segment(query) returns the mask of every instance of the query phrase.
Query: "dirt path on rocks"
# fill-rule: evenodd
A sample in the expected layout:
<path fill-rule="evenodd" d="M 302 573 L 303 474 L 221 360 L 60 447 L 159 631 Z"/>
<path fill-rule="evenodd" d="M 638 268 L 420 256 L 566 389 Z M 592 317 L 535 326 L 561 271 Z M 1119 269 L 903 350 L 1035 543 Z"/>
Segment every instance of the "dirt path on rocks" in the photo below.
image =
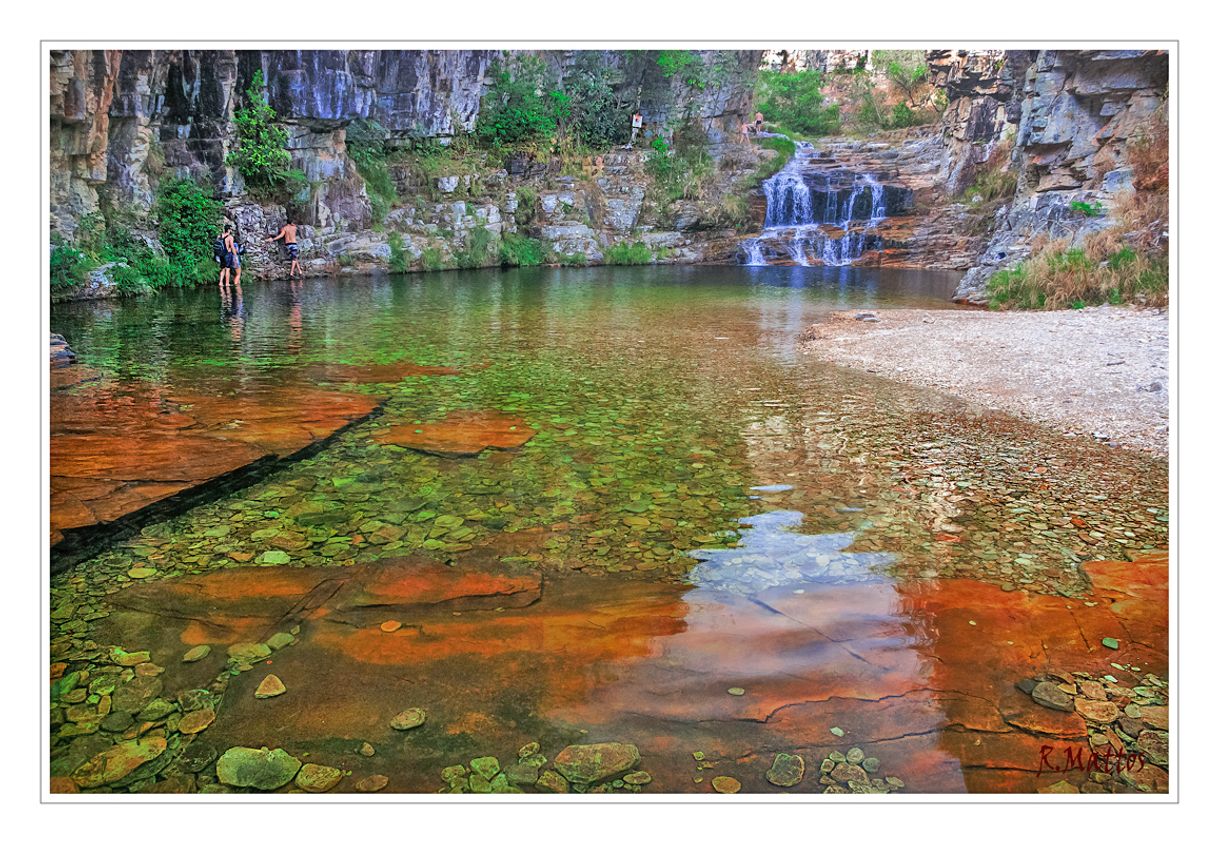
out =
<path fill-rule="evenodd" d="M 800 345 L 806 354 L 834 363 L 859 368 L 902 382 L 933 388 L 979 406 L 1057 427 L 1068 435 L 1091 436 L 1111 444 L 1164 456 L 1168 454 L 1169 382 L 1169 312 L 1100 306 L 1077 311 L 1017 312 L 950 311 L 907 309 L 843 312 L 805 332 Z"/>

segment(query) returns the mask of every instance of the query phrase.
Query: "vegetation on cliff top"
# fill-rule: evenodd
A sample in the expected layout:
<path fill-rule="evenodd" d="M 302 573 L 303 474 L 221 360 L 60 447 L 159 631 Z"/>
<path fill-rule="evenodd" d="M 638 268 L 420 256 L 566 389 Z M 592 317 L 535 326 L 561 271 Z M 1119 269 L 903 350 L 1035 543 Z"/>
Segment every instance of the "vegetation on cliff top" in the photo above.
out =
<path fill-rule="evenodd" d="M 237 169 L 251 189 L 265 191 L 293 190 L 302 187 L 307 179 L 302 172 L 291 168 L 291 154 L 286 147 L 288 139 L 287 131 L 276 124 L 277 114 L 269 104 L 265 91 L 265 83 L 262 70 L 254 73 L 246 93 L 246 105 L 235 112 L 234 121 L 237 131 L 237 146 L 227 157 L 227 163 Z"/>
<path fill-rule="evenodd" d="M 778 71 L 762 71 L 759 75 L 756 99 L 759 109 L 774 129 L 797 137 L 835 134 L 840 128 L 840 105 L 825 105 L 822 89 L 824 75 L 818 70 L 807 70 L 797 73 L 786 73 Z"/>

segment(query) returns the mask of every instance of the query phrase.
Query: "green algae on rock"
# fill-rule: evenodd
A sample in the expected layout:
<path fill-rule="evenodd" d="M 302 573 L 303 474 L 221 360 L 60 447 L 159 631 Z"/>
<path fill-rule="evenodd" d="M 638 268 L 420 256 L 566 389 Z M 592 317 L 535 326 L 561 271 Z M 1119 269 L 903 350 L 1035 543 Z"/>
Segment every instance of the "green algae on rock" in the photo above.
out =
<path fill-rule="evenodd" d="M 632 744 L 616 742 L 600 743 L 568 746 L 558 753 L 554 762 L 556 770 L 568 781 L 574 784 L 589 785 L 614 777 L 631 769 L 639 763 L 640 755 L 637 747 Z"/>
<path fill-rule="evenodd" d="M 216 762 L 216 775 L 221 783 L 236 787 L 245 787 L 266 791 L 275 790 L 290 783 L 302 767 L 301 761 L 279 748 L 272 750 L 265 747 L 258 749 L 246 747 L 234 747 L 227 750 Z"/>
<path fill-rule="evenodd" d="M 804 778 L 805 766 L 804 759 L 800 755 L 779 752 L 775 757 L 770 768 L 765 775 L 767 781 L 776 786 L 785 788 L 797 786 Z"/>

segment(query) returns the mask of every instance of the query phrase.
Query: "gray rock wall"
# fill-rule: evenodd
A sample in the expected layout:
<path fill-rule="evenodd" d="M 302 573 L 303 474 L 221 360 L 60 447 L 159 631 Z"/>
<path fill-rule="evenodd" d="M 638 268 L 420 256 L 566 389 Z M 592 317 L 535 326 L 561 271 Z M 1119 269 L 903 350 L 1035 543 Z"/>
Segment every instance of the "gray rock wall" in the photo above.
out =
<path fill-rule="evenodd" d="M 313 188 L 297 215 L 306 226 L 315 271 L 342 262 L 351 271 L 385 265 L 387 234 L 374 228 L 365 184 L 346 152 L 346 127 L 355 119 L 377 120 L 395 138 L 446 138 L 474 130 L 488 75 L 499 50 L 313 50 L 249 51 L 219 50 L 54 51 L 50 71 L 51 230 L 71 241 L 82 218 L 108 204 L 147 218 L 161 178 L 186 177 L 212 184 L 224 200 L 229 218 L 249 231 L 247 267 L 277 274 L 278 256 L 253 238 L 283 220 L 284 208 L 252 202 L 239 173 L 225 164 L 234 143 L 233 117 L 255 72 L 263 72 L 270 102 L 288 132 L 294 166 L 304 171 Z M 737 127 L 751 113 L 753 85 L 761 51 L 696 51 L 706 70 L 704 84 L 695 87 L 662 73 L 651 52 L 602 50 L 601 59 L 619 71 L 618 93 L 626 103 L 634 99 L 648 123 L 670 126 L 687 119 L 701 123 L 718 158 L 737 147 Z M 439 184 L 440 202 L 420 202 L 395 212 L 408 252 L 418 255 L 425 241 L 448 236 L 445 255 L 460 248 L 469 229 L 503 217 L 496 202 L 512 195 L 505 179 L 553 180 L 544 163 L 524 164 L 521 173 L 479 174 L 497 185 L 489 193 L 456 184 Z M 646 181 L 639 163 L 581 189 L 577 218 L 546 220 L 556 239 L 595 259 L 616 239 L 638 234 Z M 539 52 L 560 80 L 579 56 L 575 50 Z M 471 193 L 478 193 L 476 212 L 466 207 Z M 399 184 L 404 199 L 411 199 L 409 185 Z M 683 254 L 702 253 L 685 242 Z"/>
<path fill-rule="evenodd" d="M 955 298 L 977 304 L 986 301 L 986 282 L 995 271 L 1029 257 L 1031 242 L 1043 236 L 1077 242 L 1088 234 L 1113 223 L 1109 213 L 1123 191 L 1132 189 L 1132 171 L 1128 163 L 1128 142 L 1137 135 L 1167 98 L 1168 56 L 1163 51 L 1040 51 L 1026 69 L 1021 88 L 1009 107 L 1018 104 L 1018 127 L 1010 164 L 1020 172 L 1017 193 L 1010 205 L 998 211 L 993 239 L 962 280 Z M 1099 216 L 1086 216 L 1070 209 L 1072 202 L 1085 202 L 1103 207 Z"/>

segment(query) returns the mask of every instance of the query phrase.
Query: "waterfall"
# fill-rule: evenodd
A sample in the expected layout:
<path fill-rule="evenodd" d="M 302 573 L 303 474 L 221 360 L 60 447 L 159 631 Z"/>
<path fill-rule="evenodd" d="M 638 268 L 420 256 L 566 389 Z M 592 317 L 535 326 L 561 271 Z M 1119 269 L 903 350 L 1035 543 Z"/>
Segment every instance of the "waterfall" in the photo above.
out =
<path fill-rule="evenodd" d="M 784 167 L 761 185 L 767 202 L 764 229 L 760 236 L 742 241 L 740 248 L 741 262 L 750 266 L 762 266 L 774 262 L 790 261 L 801 267 L 815 262 L 831 266 L 844 266 L 853 263 L 868 249 L 881 246 L 882 242 L 876 230 L 886 217 L 883 185 L 870 173 L 854 173 L 837 168 L 830 159 L 823 164 L 811 143 L 798 142 L 794 154 Z"/>

